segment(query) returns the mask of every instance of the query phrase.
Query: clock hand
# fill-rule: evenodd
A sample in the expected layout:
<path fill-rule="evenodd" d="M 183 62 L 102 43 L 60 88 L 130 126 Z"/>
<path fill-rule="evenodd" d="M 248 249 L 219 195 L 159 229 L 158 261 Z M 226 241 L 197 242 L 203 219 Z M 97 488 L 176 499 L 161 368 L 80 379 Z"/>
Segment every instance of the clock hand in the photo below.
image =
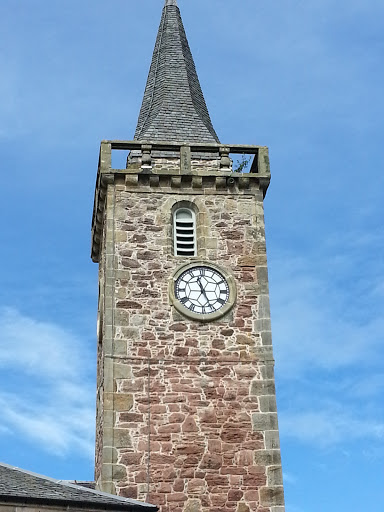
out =
<path fill-rule="evenodd" d="M 205 291 L 204 287 L 202 286 L 200 278 L 197 278 L 197 281 L 201 291 L 203 295 L 206 299 L 207 302 L 209 302 L 208 298 Z"/>

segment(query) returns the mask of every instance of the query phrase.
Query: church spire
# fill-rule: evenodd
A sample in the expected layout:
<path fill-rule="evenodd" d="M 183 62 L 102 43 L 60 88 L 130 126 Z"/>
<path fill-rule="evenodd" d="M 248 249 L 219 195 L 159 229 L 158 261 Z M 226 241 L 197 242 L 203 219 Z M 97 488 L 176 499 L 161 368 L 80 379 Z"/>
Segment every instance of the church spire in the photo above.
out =
<path fill-rule="evenodd" d="M 214 143 L 219 141 L 212 124 L 199 81 L 176 0 L 165 0 L 163 11 L 139 117 L 135 135 L 135 140 L 145 140 L 179 142 L 191 142 Z"/>

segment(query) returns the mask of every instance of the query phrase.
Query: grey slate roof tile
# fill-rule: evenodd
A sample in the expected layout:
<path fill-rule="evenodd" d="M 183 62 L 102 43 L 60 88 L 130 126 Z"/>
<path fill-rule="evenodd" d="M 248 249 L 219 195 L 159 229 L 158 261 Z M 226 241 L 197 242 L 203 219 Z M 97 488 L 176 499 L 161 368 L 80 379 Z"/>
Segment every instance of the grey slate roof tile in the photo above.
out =
<path fill-rule="evenodd" d="M 0 502 L 4 502 L 51 503 L 67 505 L 85 508 L 98 508 L 112 510 L 119 510 L 149 512 L 159 510 L 156 506 L 130 499 L 116 496 L 91 489 L 65 481 L 53 479 L 4 464 L 0 463 Z"/>
<path fill-rule="evenodd" d="M 212 124 L 199 81 L 179 10 L 176 0 L 166 0 L 163 11 L 139 117 L 135 135 L 135 140 L 151 140 L 156 141 L 218 143 L 219 140 Z"/>

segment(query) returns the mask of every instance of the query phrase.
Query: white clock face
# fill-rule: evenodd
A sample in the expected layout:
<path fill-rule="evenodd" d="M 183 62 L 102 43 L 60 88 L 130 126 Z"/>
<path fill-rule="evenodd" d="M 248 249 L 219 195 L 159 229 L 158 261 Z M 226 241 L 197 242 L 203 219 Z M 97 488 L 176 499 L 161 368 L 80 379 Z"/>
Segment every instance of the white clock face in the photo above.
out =
<path fill-rule="evenodd" d="M 175 283 L 175 295 L 181 304 L 190 311 L 196 314 L 206 315 L 220 310 L 229 300 L 229 286 L 226 280 L 222 274 L 216 270 L 207 266 L 197 266 L 187 270 L 180 275 Z"/>

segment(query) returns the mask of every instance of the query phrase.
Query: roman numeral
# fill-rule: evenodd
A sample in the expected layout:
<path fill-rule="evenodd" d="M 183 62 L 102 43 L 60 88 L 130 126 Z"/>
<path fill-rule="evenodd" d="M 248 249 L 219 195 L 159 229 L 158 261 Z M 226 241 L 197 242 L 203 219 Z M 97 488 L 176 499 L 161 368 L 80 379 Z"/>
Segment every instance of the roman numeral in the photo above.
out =
<path fill-rule="evenodd" d="M 225 300 L 224 300 L 220 298 L 216 300 L 218 301 L 216 302 L 218 302 L 222 305 L 226 304 L 225 303 Z"/>
<path fill-rule="evenodd" d="M 186 304 L 187 301 L 188 303 L 189 298 L 187 297 L 183 297 L 184 298 L 180 299 L 180 302 L 184 304 Z"/>

